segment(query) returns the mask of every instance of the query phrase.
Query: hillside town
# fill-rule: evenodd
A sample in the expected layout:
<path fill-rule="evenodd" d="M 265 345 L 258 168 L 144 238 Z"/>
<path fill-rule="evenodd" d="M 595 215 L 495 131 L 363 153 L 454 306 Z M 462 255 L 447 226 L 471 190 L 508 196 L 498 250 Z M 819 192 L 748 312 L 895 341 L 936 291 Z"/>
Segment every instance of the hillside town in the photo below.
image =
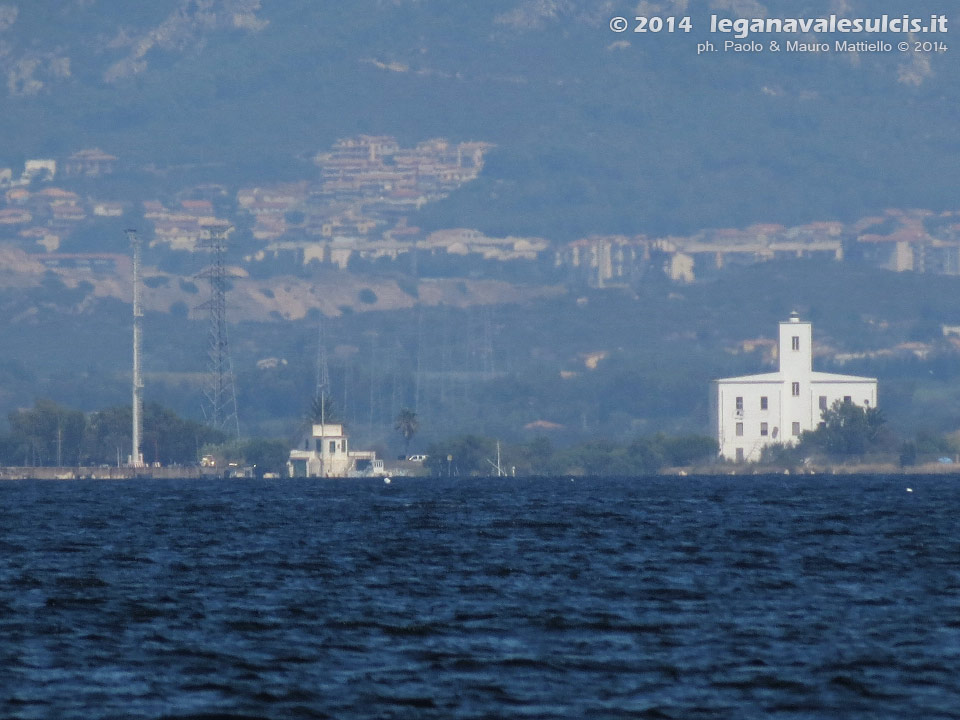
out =
<path fill-rule="evenodd" d="M 729 267 L 785 258 L 816 257 L 896 271 L 960 275 L 960 212 L 937 213 L 920 209 L 893 209 L 851 222 L 819 221 L 791 227 L 766 222 L 739 229 L 705 229 L 687 236 L 593 235 L 562 244 L 543 237 L 491 237 L 473 228 L 454 228 L 426 231 L 414 225 L 417 211 L 478 178 L 492 145 L 482 142 L 451 142 L 438 138 L 404 148 L 393 137 L 362 135 L 340 140 L 313 158 L 314 176 L 295 182 L 241 187 L 234 192 L 221 183 L 186 187 L 173 199 L 135 200 L 77 192 L 78 179 L 89 189 L 92 181 L 118 171 L 123 160 L 97 148 L 82 149 L 62 158 L 27 159 L 21 172 L 0 166 L 0 243 L 25 251 L 47 267 L 86 266 L 108 270 L 120 260 L 107 257 L 99 247 L 79 247 L 70 239 L 100 219 L 128 218 L 148 233 L 150 247 L 162 252 L 195 253 L 209 229 L 228 225 L 249 230 L 251 242 L 243 262 L 250 267 L 282 260 L 287 267 L 316 263 L 345 271 L 353 260 L 394 261 L 411 254 L 473 258 L 497 262 L 548 260 L 568 281 L 593 287 L 628 286 L 655 272 L 682 284 L 709 278 Z"/>

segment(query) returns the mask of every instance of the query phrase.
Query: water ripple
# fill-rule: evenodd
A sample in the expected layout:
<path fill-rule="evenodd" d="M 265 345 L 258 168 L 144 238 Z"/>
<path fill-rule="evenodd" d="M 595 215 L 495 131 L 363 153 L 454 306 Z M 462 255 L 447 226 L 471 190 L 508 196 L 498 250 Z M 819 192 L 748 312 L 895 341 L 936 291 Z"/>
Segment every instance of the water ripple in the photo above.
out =
<path fill-rule="evenodd" d="M 900 478 L 791 478 L 738 478 L 414 481 L 376 482 L 5 482 L 0 488 L 0 716 L 13 719 L 167 718 L 174 720 L 269 718 L 683 718 L 960 717 L 960 531 L 954 517 L 960 494 L 960 477 L 912 478 L 908 496 Z"/>

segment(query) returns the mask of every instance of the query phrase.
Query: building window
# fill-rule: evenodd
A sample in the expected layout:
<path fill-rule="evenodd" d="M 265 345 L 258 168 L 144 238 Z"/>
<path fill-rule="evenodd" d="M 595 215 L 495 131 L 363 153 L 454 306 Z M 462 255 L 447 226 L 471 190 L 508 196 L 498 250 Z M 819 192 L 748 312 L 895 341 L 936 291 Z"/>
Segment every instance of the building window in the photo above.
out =
<path fill-rule="evenodd" d="M 800 435 L 800 423 L 798 422 L 793 422 L 792 425 L 792 435 L 796 437 Z"/>
<path fill-rule="evenodd" d="M 736 436 L 741 437 L 743 436 L 743 424 L 742 422 L 738 422 L 737 424 L 736 422 Z"/>
<path fill-rule="evenodd" d="M 819 396 L 819 410 L 823 411 L 827 410 L 827 396 Z"/>
<path fill-rule="evenodd" d="M 792 350 L 797 351 L 799 351 L 800 347 L 800 340 L 799 336 L 793 336 L 792 339 Z"/>
<path fill-rule="evenodd" d="M 800 397 L 800 382 L 792 382 L 792 396 L 796 397 Z"/>
<path fill-rule="evenodd" d="M 763 436 L 767 436 L 768 434 L 768 424 L 766 423 L 761 423 L 760 428 L 760 435 Z"/>
<path fill-rule="evenodd" d="M 741 463 L 744 461 L 744 452 L 743 448 L 736 448 L 736 462 Z"/>
<path fill-rule="evenodd" d="M 850 396 L 844 396 L 843 401 L 846 404 L 848 404 L 852 402 L 852 397 Z"/>
<path fill-rule="evenodd" d="M 743 398 L 742 396 L 738 396 L 737 398 L 736 396 L 736 410 L 739 414 L 743 412 Z"/>
<path fill-rule="evenodd" d="M 336 452 L 336 441 L 330 441 L 329 444 L 329 453 L 331 454 L 335 454 Z"/>
<path fill-rule="evenodd" d="M 766 396 L 761 396 L 760 401 L 760 409 L 764 411 L 768 409 L 768 397 Z"/>

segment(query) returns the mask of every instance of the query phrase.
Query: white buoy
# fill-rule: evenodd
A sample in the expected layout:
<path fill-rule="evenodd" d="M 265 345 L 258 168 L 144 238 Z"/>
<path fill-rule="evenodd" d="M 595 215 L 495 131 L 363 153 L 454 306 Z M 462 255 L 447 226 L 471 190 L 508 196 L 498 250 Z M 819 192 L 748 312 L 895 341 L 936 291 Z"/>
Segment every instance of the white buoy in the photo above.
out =
<path fill-rule="evenodd" d="M 906 487 L 906 492 L 911 493 L 913 492 L 913 489 L 908 487 L 907 489 Z"/>
<path fill-rule="evenodd" d="M 389 477 L 384 477 L 384 483 L 386 484 L 390 484 L 392 480 L 391 477 L 387 476 Z"/>

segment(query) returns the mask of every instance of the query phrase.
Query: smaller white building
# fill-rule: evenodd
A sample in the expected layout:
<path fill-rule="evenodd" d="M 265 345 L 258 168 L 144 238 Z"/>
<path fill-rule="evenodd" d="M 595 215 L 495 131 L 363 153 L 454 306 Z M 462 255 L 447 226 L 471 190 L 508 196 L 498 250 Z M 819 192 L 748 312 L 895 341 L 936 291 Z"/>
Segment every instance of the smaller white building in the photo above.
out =
<path fill-rule="evenodd" d="M 51 159 L 30 159 L 25 162 L 24 172 L 21 177 L 21 183 L 27 184 L 35 178 L 47 181 L 52 181 L 56 175 L 57 167 L 56 161 Z"/>
<path fill-rule="evenodd" d="M 862 407 L 877 407 L 877 380 L 873 378 L 816 372 L 812 368 L 812 324 L 801 321 L 795 312 L 789 320 L 779 324 L 778 356 L 779 368 L 777 372 L 713 380 L 710 411 L 721 458 L 738 462 L 759 461 L 763 447 L 776 443 L 795 444 L 802 432 L 815 429 L 822 420 L 822 413 L 838 400 L 851 402 Z"/>
<path fill-rule="evenodd" d="M 312 424 L 311 432 L 304 437 L 299 447 L 291 450 L 287 465 L 289 477 L 367 477 L 384 475 L 384 461 L 377 458 L 375 451 L 350 451 L 347 437 L 343 425 L 339 423 Z"/>

